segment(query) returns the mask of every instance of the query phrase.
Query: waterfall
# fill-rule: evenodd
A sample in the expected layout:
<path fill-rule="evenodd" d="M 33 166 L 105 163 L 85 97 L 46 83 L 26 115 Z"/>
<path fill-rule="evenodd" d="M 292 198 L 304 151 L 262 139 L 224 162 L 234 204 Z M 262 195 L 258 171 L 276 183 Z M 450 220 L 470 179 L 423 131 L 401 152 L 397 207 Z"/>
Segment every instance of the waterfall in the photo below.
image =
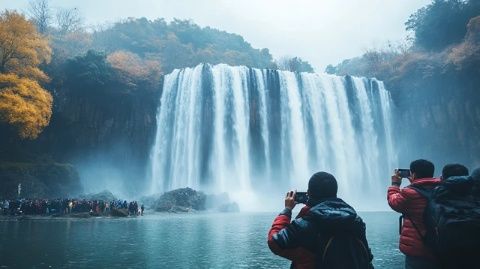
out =
<path fill-rule="evenodd" d="M 308 179 L 315 171 L 327 171 L 335 175 L 339 184 L 339 196 L 350 202 L 361 205 L 371 204 L 384 199 L 390 173 L 396 163 L 391 127 L 391 99 L 382 82 L 373 79 L 304 73 L 230 66 L 222 64 L 216 65 L 201 64 L 195 67 L 176 70 L 165 76 L 157 119 L 157 131 L 151 155 L 151 192 L 156 193 L 182 187 L 189 187 L 210 192 L 226 192 L 255 193 L 266 196 L 285 192 L 290 189 L 306 190 Z"/>

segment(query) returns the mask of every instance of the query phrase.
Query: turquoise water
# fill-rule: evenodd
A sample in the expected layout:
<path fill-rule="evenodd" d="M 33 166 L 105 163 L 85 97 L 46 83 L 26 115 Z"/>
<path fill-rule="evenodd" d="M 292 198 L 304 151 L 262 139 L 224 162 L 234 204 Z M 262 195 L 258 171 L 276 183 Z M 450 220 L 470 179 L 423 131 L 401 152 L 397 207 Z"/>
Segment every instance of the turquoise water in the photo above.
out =
<path fill-rule="evenodd" d="M 203 213 L 199 214 L 167 214 L 149 215 L 137 218 L 119 219 L 110 218 L 76 219 L 0 220 L 0 268 L 184 268 L 289 268 L 288 261 L 271 253 L 266 243 L 266 235 L 276 213 L 237 213 L 227 214 Z M 403 257 L 398 250 L 398 215 L 390 212 L 364 212 L 360 214 L 367 224 L 367 236 L 374 255 L 375 268 L 403 268 Z"/>

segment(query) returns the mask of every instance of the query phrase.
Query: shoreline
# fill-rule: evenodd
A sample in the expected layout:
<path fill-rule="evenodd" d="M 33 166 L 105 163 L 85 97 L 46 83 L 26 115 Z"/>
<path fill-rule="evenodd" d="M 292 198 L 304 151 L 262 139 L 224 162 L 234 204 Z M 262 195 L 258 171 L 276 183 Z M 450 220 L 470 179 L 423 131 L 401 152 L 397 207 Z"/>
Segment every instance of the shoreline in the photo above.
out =
<path fill-rule="evenodd" d="M 0 222 L 12 221 L 33 220 L 64 220 L 97 219 L 110 219 L 114 220 L 123 219 L 137 219 L 142 218 L 149 219 L 156 216 L 182 216 L 207 215 L 214 214 L 212 215 L 221 214 L 221 215 L 228 214 L 272 214 L 272 216 L 278 214 L 278 212 L 270 211 L 251 211 L 229 212 L 208 211 L 180 212 L 160 212 L 149 210 L 145 211 L 144 215 L 132 216 L 122 216 L 100 215 L 91 215 L 88 213 L 79 213 L 60 215 L 18 215 L 14 216 L 8 215 L 0 215 Z M 361 215 L 365 213 L 370 214 L 382 214 L 386 213 L 395 214 L 395 212 L 391 211 L 360 211 L 356 213 L 358 213 Z"/>

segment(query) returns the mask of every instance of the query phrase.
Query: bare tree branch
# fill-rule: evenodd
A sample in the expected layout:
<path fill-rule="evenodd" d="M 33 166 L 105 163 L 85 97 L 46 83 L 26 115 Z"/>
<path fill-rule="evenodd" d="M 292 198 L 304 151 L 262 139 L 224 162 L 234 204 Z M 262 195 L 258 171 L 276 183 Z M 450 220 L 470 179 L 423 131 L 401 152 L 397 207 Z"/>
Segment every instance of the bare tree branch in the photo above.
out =
<path fill-rule="evenodd" d="M 36 25 L 37 29 L 40 33 L 45 34 L 47 31 L 51 21 L 51 12 L 49 6 L 48 0 L 31 0 L 29 3 L 29 8 L 28 12 L 31 19 Z"/>
<path fill-rule="evenodd" d="M 64 34 L 77 31 L 78 30 L 82 28 L 83 21 L 79 11 L 76 7 L 71 9 L 59 9 L 56 14 L 56 23 L 61 33 Z"/>

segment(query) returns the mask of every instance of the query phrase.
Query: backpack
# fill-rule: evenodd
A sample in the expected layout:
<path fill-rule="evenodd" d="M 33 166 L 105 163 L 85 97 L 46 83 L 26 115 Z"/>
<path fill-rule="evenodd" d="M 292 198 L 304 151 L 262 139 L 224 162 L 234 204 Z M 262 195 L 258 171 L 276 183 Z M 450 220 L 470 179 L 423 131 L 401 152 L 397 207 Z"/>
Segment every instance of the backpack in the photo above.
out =
<path fill-rule="evenodd" d="M 321 248 L 320 249 L 316 256 L 316 268 L 321 269 L 329 268 L 342 269 L 374 269 L 371 261 L 373 257 L 370 252 L 366 243 L 353 235 L 348 233 L 342 234 L 334 234 L 320 239 Z"/>
<path fill-rule="evenodd" d="M 426 234 L 421 234 L 415 223 L 412 221 L 413 226 L 417 231 L 425 245 L 431 248 L 438 257 L 455 252 L 472 252 L 472 250 L 480 251 L 480 199 L 467 191 L 458 192 L 454 189 L 460 189 L 458 184 L 449 186 L 448 184 L 443 183 L 433 189 L 429 189 L 418 186 L 408 186 L 427 199 L 427 205 L 424 211 L 423 217 L 426 230 Z M 462 189 L 472 189 L 467 187 Z M 465 180 L 463 183 L 469 183 Z"/>

